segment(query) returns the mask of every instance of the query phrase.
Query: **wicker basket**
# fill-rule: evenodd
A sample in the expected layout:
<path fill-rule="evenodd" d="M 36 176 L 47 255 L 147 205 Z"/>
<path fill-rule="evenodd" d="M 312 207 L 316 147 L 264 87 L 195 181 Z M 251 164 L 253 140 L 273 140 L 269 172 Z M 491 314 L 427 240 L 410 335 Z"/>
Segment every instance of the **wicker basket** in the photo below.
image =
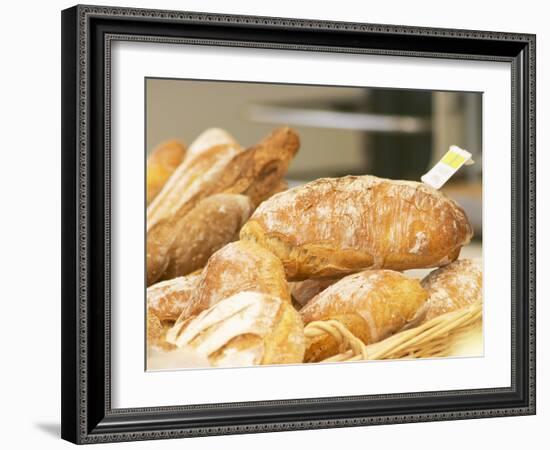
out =
<path fill-rule="evenodd" d="M 311 338 L 327 333 L 333 336 L 340 344 L 341 353 L 320 362 L 342 362 L 346 361 L 440 357 L 449 356 L 455 343 L 481 324 L 482 318 L 482 302 L 477 302 L 465 308 L 438 316 L 416 327 L 402 331 L 374 344 L 366 345 L 356 337 L 340 322 L 333 320 L 312 322 L 307 325 L 305 329 L 306 338 Z"/>

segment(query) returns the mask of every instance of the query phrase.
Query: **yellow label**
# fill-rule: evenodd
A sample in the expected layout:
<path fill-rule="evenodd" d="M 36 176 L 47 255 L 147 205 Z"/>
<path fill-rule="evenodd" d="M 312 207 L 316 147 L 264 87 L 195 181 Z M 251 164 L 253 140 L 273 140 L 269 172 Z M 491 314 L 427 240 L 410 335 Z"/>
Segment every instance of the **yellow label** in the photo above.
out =
<path fill-rule="evenodd" d="M 448 165 L 454 169 L 458 169 L 466 160 L 467 159 L 463 156 L 457 153 L 452 150 L 449 150 L 440 161 Z"/>
<path fill-rule="evenodd" d="M 452 145 L 444 156 L 425 174 L 421 178 L 422 182 L 431 186 L 436 189 L 441 188 L 459 169 L 463 164 L 473 164 L 472 156 L 469 152 L 454 145 Z"/>

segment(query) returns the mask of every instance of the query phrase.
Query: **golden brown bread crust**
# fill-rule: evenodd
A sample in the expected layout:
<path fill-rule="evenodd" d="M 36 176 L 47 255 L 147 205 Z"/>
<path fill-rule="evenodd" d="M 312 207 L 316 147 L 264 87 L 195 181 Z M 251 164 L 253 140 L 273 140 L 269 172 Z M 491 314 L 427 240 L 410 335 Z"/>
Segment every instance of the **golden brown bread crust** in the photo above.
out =
<path fill-rule="evenodd" d="M 298 151 L 300 143 L 298 135 L 291 128 L 286 127 L 275 130 L 256 145 L 236 155 L 221 176 L 215 188 L 219 192 L 242 194 L 249 197 L 255 207 L 263 201 L 271 196 L 273 192 L 281 188 L 281 181 L 287 170 L 290 162 Z"/>
<path fill-rule="evenodd" d="M 228 145 L 238 147 L 240 147 L 236 139 L 225 130 L 218 128 L 209 128 L 203 132 L 192 142 L 187 151 L 185 160 L 188 161 L 199 156 L 210 148 L 222 145 Z"/>
<path fill-rule="evenodd" d="M 357 337 L 366 344 L 374 343 L 387 337 L 400 329 L 412 318 L 427 299 L 427 293 L 421 286 L 418 280 L 409 278 L 398 272 L 387 270 L 368 270 L 345 277 L 313 298 L 300 312 L 305 324 L 315 321 L 335 319 L 342 323 Z M 305 362 L 317 362 L 339 353 L 338 343 L 331 335 L 327 334 L 307 340 Z"/>
<path fill-rule="evenodd" d="M 237 238 L 240 229 L 252 212 L 251 203 L 247 196 L 232 194 L 216 194 L 202 200 L 189 212 L 181 218 L 160 223 L 149 232 L 147 242 L 147 280 L 149 285 L 157 281 L 170 279 L 188 274 L 203 267 L 211 255 L 223 246 Z"/>
<path fill-rule="evenodd" d="M 146 324 L 147 330 L 147 351 L 156 350 L 166 352 L 174 350 L 176 347 L 172 344 L 166 341 L 166 333 L 170 330 L 174 323 L 171 321 L 161 321 L 157 315 L 153 311 L 148 309 L 146 318 L 147 320 Z"/>
<path fill-rule="evenodd" d="M 175 237 L 169 256 L 170 261 L 162 277 L 167 279 L 177 276 L 187 274 L 203 267 L 212 254 L 228 243 L 238 239 L 239 231 L 252 212 L 252 204 L 247 196 L 235 194 L 216 194 L 202 200 L 184 218 L 173 230 Z"/>
<path fill-rule="evenodd" d="M 439 192 L 422 183 L 389 180 L 370 176 L 348 176 L 342 178 L 320 179 L 275 195 L 260 205 L 241 230 L 240 239 L 254 241 L 275 253 L 283 261 L 288 279 L 292 281 L 341 275 L 367 269 L 384 268 L 398 270 L 439 266 L 450 263 L 458 257 L 461 247 L 469 242 L 473 232 L 465 213 L 459 205 Z"/>
<path fill-rule="evenodd" d="M 163 221 L 177 220 L 186 214 L 202 199 L 214 193 L 220 192 L 213 189 L 223 171 L 235 155 L 243 150 L 240 146 L 227 144 L 212 147 L 205 151 L 198 157 L 186 160 L 178 167 L 160 192 L 147 209 L 147 232 Z"/>
<path fill-rule="evenodd" d="M 162 321 L 176 321 L 185 306 L 189 303 L 190 299 L 194 293 L 200 279 L 200 270 L 191 274 L 184 276 L 157 283 L 147 288 L 147 308 Z"/>
<path fill-rule="evenodd" d="M 299 136 L 291 129 L 287 127 L 275 130 L 258 144 L 245 150 L 236 144 L 225 144 L 212 147 L 193 158 L 187 159 L 179 167 L 147 210 L 147 230 L 151 230 L 160 220 L 184 215 L 201 199 L 209 195 L 221 192 L 247 195 L 256 206 L 277 188 L 299 146 Z"/>
<path fill-rule="evenodd" d="M 444 267 L 433 271 L 421 281 L 423 287 L 428 293 L 429 297 L 425 304 L 419 313 L 423 318 L 422 323 L 443 314 L 460 309 L 482 300 L 482 275 L 481 264 L 477 261 L 469 259 L 460 259 Z"/>
<path fill-rule="evenodd" d="M 264 248 L 249 242 L 236 241 L 227 245 L 212 255 L 202 272 L 195 293 L 181 313 L 178 322 L 185 320 L 212 306 L 216 303 L 239 292 L 252 291 L 263 293 L 274 296 L 290 303 L 290 295 L 288 285 L 284 275 L 284 269 L 280 260 Z"/>
<path fill-rule="evenodd" d="M 253 207 L 282 187 L 281 179 L 299 146 L 299 140 L 295 132 L 288 128 L 282 128 L 276 130 L 257 145 L 243 151 L 236 146 L 227 144 L 210 148 L 199 155 L 186 161 L 179 167 L 147 210 L 147 281 L 149 285 L 159 280 L 185 274 L 199 267 L 215 248 L 228 241 L 227 235 L 232 235 L 237 218 L 245 216 L 238 212 L 227 220 L 229 224 L 219 220 L 215 229 L 218 239 L 213 236 L 214 244 L 207 239 L 199 240 L 193 252 L 197 260 L 192 259 L 186 248 L 193 237 L 189 232 L 189 227 L 193 226 L 195 230 L 201 230 L 206 226 L 207 214 L 201 211 L 199 203 L 208 197 L 219 193 L 247 195 Z M 245 209 L 241 201 L 241 212 Z M 189 218 L 193 212 L 197 213 Z"/>
<path fill-rule="evenodd" d="M 276 297 L 256 292 L 241 292 L 215 304 L 195 317 L 186 321 L 177 323 L 167 334 L 167 342 L 181 348 L 190 349 L 207 357 L 212 366 L 225 367 L 254 365 L 299 363 L 303 361 L 305 343 L 301 318 L 288 302 Z"/>
<path fill-rule="evenodd" d="M 284 191 L 288 190 L 288 183 L 285 179 L 281 179 L 278 183 L 272 190 L 272 191 L 268 193 L 265 200 L 266 200 L 276 194 Z"/>
<path fill-rule="evenodd" d="M 158 316 L 152 311 L 148 309 L 147 314 L 146 330 L 147 334 L 147 346 L 153 346 L 158 345 L 162 335 L 163 331 L 163 327 L 161 322 Z"/>
<path fill-rule="evenodd" d="M 293 300 L 300 308 L 304 306 L 313 298 L 328 287 L 337 282 L 342 277 L 338 277 L 334 278 L 316 279 L 311 279 L 295 282 L 290 282 L 289 284 L 291 296 Z"/>
<path fill-rule="evenodd" d="M 147 193 L 147 205 L 153 200 L 176 169 L 182 162 L 186 154 L 186 148 L 184 144 L 178 140 L 174 139 L 162 143 L 153 150 L 147 160 L 147 173 L 146 177 Z"/>

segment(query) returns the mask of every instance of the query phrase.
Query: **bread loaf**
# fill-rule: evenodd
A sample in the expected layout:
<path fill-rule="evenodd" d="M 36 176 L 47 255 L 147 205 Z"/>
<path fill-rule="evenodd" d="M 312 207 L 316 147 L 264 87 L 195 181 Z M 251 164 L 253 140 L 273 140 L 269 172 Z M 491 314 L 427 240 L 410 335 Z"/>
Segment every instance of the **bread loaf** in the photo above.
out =
<path fill-rule="evenodd" d="M 287 190 L 288 188 L 288 183 L 285 179 L 281 179 L 268 194 L 267 194 L 265 199 L 267 199 L 276 194 Z"/>
<path fill-rule="evenodd" d="M 174 139 L 162 143 L 153 150 L 148 158 L 147 163 L 146 186 L 147 184 L 147 204 L 149 204 L 160 191 L 175 170 L 182 162 L 186 153 L 186 149 L 183 143 Z"/>
<path fill-rule="evenodd" d="M 161 322 L 158 316 L 152 311 L 148 310 L 147 313 L 146 331 L 147 339 L 147 344 L 149 347 L 158 345 L 162 335 L 163 331 L 163 327 Z"/>
<path fill-rule="evenodd" d="M 241 292 L 215 304 L 195 317 L 186 321 L 177 323 L 167 334 L 167 342 L 183 349 L 189 349 L 207 357 L 212 366 L 227 367 L 274 364 L 302 363 L 304 354 L 304 343 L 303 324 L 299 315 L 288 302 L 273 296 L 257 292 Z"/>
<path fill-rule="evenodd" d="M 246 215 L 244 201 L 240 201 L 240 206 L 233 209 L 235 214 L 226 220 L 218 220 L 215 227 L 204 223 L 210 219 L 204 211 L 205 201 L 211 212 L 213 204 L 204 199 L 219 193 L 245 195 L 249 200 L 252 208 L 281 188 L 283 176 L 286 172 L 289 163 L 299 147 L 299 140 L 296 134 L 287 127 L 275 131 L 258 144 L 244 151 L 232 144 L 226 144 L 208 149 L 197 156 L 186 161 L 179 167 L 147 210 L 147 279 L 148 285 L 160 280 L 189 273 L 199 267 L 215 248 L 228 241 L 227 236 L 233 237 L 235 225 L 243 222 L 238 220 Z M 191 225 L 196 230 L 209 231 L 217 235 L 206 239 L 199 239 L 192 254 L 185 248 L 194 237 L 188 232 Z"/>
<path fill-rule="evenodd" d="M 284 275 L 284 269 L 280 260 L 264 248 L 249 242 L 236 241 L 227 245 L 212 255 L 202 272 L 194 294 L 181 313 L 178 321 L 185 320 L 212 306 L 218 302 L 239 292 L 248 291 L 253 291 L 271 295 L 290 303 L 290 295 L 288 285 Z"/>
<path fill-rule="evenodd" d="M 337 282 L 341 278 L 328 278 L 324 279 L 310 279 L 302 281 L 289 283 L 291 296 L 293 300 L 300 308 L 304 306 L 313 298 L 328 287 Z"/>
<path fill-rule="evenodd" d="M 225 145 L 240 147 L 236 139 L 225 130 L 218 128 L 209 128 L 203 132 L 192 142 L 187 151 L 185 160 L 188 162 L 199 156 L 206 151 L 213 147 Z"/>
<path fill-rule="evenodd" d="M 233 158 L 221 175 L 215 187 L 216 192 L 240 194 L 248 196 L 254 207 L 271 196 L 275 192 L 281 189 L 281 181 L 286 172 L 291 161 L 299 149 L 300 143 L 298 135 L 291 128 L 286 127 L 275 130 L 257 144 L 238 154 Z"/>
<path fill-rule="evenodd" d="M 147 289 L 147 309 L 161 321 L 170 321 L 175 322 L 181 313 L 183 309 L 189 302 L 197 287 L 200 276 L 200 270 L 186 276 L 179 277 L 154 284 Z"/>
<path fill-rule="evenodd" d="M 185 161 L 179 166 L 160 192 L 147 209 L 147 228 L 148 232 L 159 223 L 183 217 L 202 199 L 214 193 L 220 193 L 213 190 L 214 186 L 232 158 L 243 150 L 240 146 L 227 144 L 212 147 L 205 151 L 198 157 Z"/>
<path fill-rule="evenodd" d="M 178 217 L 161 222 L 148 233 L 147 244 L 147 280 L 149 285 L 157 281 L 170 279 L 188 274 L 203 267 L 211 255 L 217 250 L 238 237 L 239 230 L 248 218 L 252 211 L 252 204 L 247 196 L 233 194 L 216 194 L 200 200 L 195 207 L 182 217 Z"/>
<path fill-rule="evenodd" d="M 255 242 L 271 251 L 281 259 L 285 267 L 287 278 L 292 281 L 341 275 L 368 269 L 386 268 L 396 270 L 441 266 L 450 263 L 458 257 L 461 247 L 469 242 L 472 236 L 472 229 L 462 208 L 455 202 L 436 190 L 422 183 L 389 180 L 370 176 L 348 176 L 342 178 L 320 179 L 275 195 L 261 204 L 241 230 L 241 239 Z"/>
<path fill-rule="evenodd" d="M 151 230 L 160 220 L 184 215 L 202 198 L 217 193 L 230 193 L 247 195 L 255 206 L 265 199 L 279 186 L 291 160 L 299 148 L 299 139 L 296 133 L 289 128 L 281 128 L 276 130 L 256 145 L 243 151 L 239 144 L 225 144 L 212 147 L 193 158 L 186 159 L 179 167 L 147 210 L 147 230 Z"/>
<path fill-rule="evenodd" d="M 311 300 L 299 311 L 305 324 L 315 321 L 336 320 L 340 322 L 365 344 L 374 343 L 387 337 L 400 329 L 412 318 L 427 299 L 427 293 L 416 279 L 409 278 L 398 272 L 387 270 L 368 270 L 345 277 L 323 291 Z M 339 353 L 339 342 L 329 333 L 306 340 L 305 362 L 317 362 Z"/>
<path fill-rule="evenodd" d="M 423 279 L 421 283 L 423 287 L 428 293 L 428 299 L 418 314 L 422 318 L 421 323 L 443 314 L 460 309 L 482 300 L 482 274 L 481 265 L 479 261 L 468 259 L 460 259 L 446 266 L 431 272 L 428 276 Z"/>

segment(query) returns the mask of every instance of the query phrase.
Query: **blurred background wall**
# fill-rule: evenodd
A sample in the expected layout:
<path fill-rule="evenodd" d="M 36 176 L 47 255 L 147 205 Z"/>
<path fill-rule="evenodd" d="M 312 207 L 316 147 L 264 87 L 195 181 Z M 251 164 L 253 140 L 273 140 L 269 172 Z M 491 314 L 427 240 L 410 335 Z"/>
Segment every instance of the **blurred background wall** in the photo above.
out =
<path fill-rule="evenodd" d="M 260 105 L 288 101 L 307 101 L 313 98 L 322 98 L 336 96 L 352 100 L 360 90 L 324 87 L 314 87 L 240 83 L 196 82 L 150 79 L 147 83 L 147 147 L 149 151 L 160 142 L 168 138 L 178 138 L 189 144 L 199 134 L 207 128 L 218 127 L 226 129 L 244 146 L 251 146 L 280 124 L 269 122 L 262 123 L 251 120 L 248 109 L 254 105 Z M 361 160 L 361 134 L 345 130 L 298 126 L 288 123 L 299 132 L 301 140 L 301 149 L 292 164 L 292 170 L 299 171 L 312 168 L 323 170 L 329 167 L 343 170 Z"/>

